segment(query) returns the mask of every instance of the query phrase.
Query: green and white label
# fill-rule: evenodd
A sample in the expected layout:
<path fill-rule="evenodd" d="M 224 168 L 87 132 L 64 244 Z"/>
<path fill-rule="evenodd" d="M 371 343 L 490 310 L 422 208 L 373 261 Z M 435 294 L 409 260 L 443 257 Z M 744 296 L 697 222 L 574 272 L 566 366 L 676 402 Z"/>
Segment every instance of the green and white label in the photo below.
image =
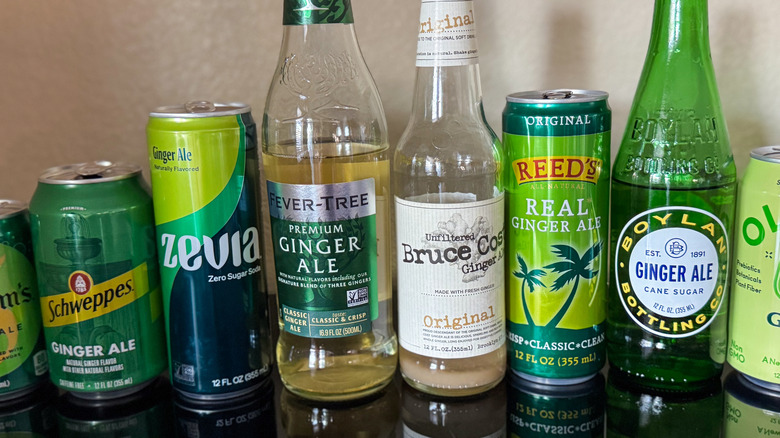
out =
<path fill-rule="evenodd" d="M 352 182 L 320 185 L 285 184 L 268 181 L 268 196 L 280 307 L 284 324 L 284 331 L 308 338 L 338 338 L 366 333 L 371 330 L 371 322 L 378 317 L 378 301 L 375 182 L 372 178 Z"/>
<path fill-rule="evenodd" d="M 700 332 L 712 323 L 723 301 L 728 275 L 728 235 L 722 222 L 710 212 L 692 207 L 662 207 L 643 212 L 632 218 L 623 228 L 618 238 L 615 260 L 615 276 L 621 301 L 626 311 L 637 324 L 645 330 L 658 336 L 672 338 L 688 337 Z"/>
<path fill-rule="evenodd" d="M 353 23 L 353 17 L 350 0 L 284 0 L 283 25 L 290 25 L 334 24 L 349 24 Z"/>

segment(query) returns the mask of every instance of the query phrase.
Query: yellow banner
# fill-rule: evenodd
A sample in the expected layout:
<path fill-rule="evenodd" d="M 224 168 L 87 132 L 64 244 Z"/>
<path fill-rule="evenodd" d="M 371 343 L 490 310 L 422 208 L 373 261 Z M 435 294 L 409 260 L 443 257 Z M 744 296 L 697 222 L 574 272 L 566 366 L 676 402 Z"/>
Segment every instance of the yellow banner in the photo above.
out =
<path fill-rule="evenodd" d="M 147 264 L 143 263 L 132 270 L 99 284 L 91 285 L 91 277 L 83 271 L 78 271 L 71 274 L 71 289 L 76 289 L 65 293 L 40 298 L 43 316 L 43 326 L 48 327 L 55 327 L 73 324 L 105 315 L 132 303 L 149 292 Z M 82 278 L 73 281 L 74 276 Z"/>
<path fill-rule="evenodd" d="M 602 160 L 593 157 L 581 156 L 551 156 L 549 157 L 534 157 L 515 160 L 512 165 L 516 179 L 518 184 L 542 181 L 578 181 L 596 183 L 602 170 Z"/>

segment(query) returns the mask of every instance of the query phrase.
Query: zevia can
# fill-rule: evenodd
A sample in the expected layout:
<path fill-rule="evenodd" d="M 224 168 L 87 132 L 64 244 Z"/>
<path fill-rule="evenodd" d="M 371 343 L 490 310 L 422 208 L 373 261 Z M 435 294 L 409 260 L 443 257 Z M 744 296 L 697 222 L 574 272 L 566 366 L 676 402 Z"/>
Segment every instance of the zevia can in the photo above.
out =
<path fill-rule="evenodd" d="M 52 382 L 62 389 L 84 398 L 108 398 L 119 397 L 139 390 L 165 369 L 165 348 L 162 306 L 154 239 L 152 203 L 139 166 L 105 161 L 99 161 L 50 168 L 42 174 L 30 205 L 31 223 L 42 314 Z"/>
<path fill-rule="evenodd" d="M 777 230 L 780 219 L 780 145 L 754 149 L 741 184 L 737 207 L 735 257 L 729 326 L 728 363 L 755 383 L 780 392 L 780 235 Z"/>
<path fill-rule="evenodd" d="M 172 384 L 177 391 L 189 397 L 212 399 L 232 397 L 256 388 L 270 371 L 271 353 L 266 290 L 262 267 L 262 229 L 260 217 L 260 186 L 256 128 L 248 106 L 240 104 L 223 105 L 206 102 L 194 102 L 181 106 L 162 107 L 151 113 L 147 128 L 149 153 L 168 336 Z"/>
<path fill-rule="evenodd" d="M 611 112 L 607 103 L 607 93 L 587 90 L 551 90 L 524 92 L 509 95 L 503 115 L 507 230 L 506 267 L 508 302 L 508 336 L 511 369 L 526 379 L 549 384 L 572 384 L 587 380 L 601 369 L 605 360 L 604 332 L 608 247 L 609 175 Z"/>
<path fill-rule="evenodd" d="M 27 205 L 18 201 L 0 200 L 0 398 L 4 399 L 18 396 L 33 390 L 40 384 L 48 380 L 47 373 L 48 368 L 35 273 L 33 265 L 33 254 Z"/>

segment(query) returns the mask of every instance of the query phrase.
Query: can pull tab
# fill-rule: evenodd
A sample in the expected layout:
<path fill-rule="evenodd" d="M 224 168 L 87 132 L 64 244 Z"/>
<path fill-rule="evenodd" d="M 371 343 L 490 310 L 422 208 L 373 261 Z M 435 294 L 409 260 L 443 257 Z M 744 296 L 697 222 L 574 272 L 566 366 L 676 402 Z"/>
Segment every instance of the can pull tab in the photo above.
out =
<path fill-rule="evenodd" d="M 549 99 L 553 100 L 566 99 L 573 97 L 573 92 L 569 90 L 549 90 L 551 91 L 546 91 L 542 93 L 543 99 Z"/>
<path fill-rule="evenodd" d="M 191 101 L 184 104 L 185 110 L 189 113 L 200 113 L 213 112 L 216 110 L 216 106 L 213 102 L 205 101 Z"/>
<path fill-rule="evenodd" d="M 112 162 L 108 161 L 93 161 L 95 162 L 86 163 L 74 171 L 78 175 L 77 179 L 97 179 L 102 177 L 104 172 L 116 165 Z"/>

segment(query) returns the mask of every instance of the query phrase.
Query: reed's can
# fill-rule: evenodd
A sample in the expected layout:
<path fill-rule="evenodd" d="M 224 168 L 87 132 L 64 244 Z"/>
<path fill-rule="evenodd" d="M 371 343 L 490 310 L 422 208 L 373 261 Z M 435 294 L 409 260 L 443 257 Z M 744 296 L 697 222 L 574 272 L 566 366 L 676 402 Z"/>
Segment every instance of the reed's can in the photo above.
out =
<path fill-rule="evenodd" d="M 241 104 L 216 104 L 208 102 L 192 102 L 185 105 L 162 107 L 151 113 L 147 129 L 148 145 L 167 329 L 172 383 L 177 391 L 192 398 L 213 399 L 233 397 L 254 390 L 269 373 L 271 361 L 270 333 L 262 254 L 262 228 L 260 214 L 260 185 L 256 127 L 248 106 Z"/>
<path fill-rule="evenodd" d="M 777 230 L 780 219 L 780 146 L 767 146 L 753 150 L 741 184 L 737 205 L 734 269 L 729 326 L 728 363 L 755 383 L 780 392 L 780 235 Z"/>
<path fill-rule="evenodd" d="M 780 436 L 780 393 L 769 390 L 765 387 L 756 385 L 749 380 L 742 374 L 733 370 L 726 379 L 724 384 L 725 396 L 725 404 L 723 416 L 723 438 L 756 438 L 770 436 Z"/>
<path fill-rule="evenodd" d="M 97 161 L 50 168 L 42 174 L 30 205 L 31 226 L 42 314 L 52 382 L 60 388 L 86 398 L 116 398 L 137 391 L 165 370 L 165 347 L 162 305 L 154 238 L 152 201 L 138 166 L 119 162 Z"/>
<path fill-rule="evenodd" d="M 505 171 L 507 237 L 506 252 L 506 272 L 509 355 L 511 370 L 527 379 L 550 384 L 572 384 L 587 380 L 601 369 L 605 361 L 604 331 L 608 249 L 609 174 L 611 114 L 606 92 L 583 90 L 548 90 L 516 93 L 508 96 L 503 116 L 503 135 Z"/>
<path fill-rule="evenodd" d="M 48 368 L 39 301 L 37 282 L 35 275 L 33 253 L 27 204 L 11 200 L 0 200 L 0 399 L 17 397 L 33 390 L 39 385 L 48 380 L 47 374 Z"/>

